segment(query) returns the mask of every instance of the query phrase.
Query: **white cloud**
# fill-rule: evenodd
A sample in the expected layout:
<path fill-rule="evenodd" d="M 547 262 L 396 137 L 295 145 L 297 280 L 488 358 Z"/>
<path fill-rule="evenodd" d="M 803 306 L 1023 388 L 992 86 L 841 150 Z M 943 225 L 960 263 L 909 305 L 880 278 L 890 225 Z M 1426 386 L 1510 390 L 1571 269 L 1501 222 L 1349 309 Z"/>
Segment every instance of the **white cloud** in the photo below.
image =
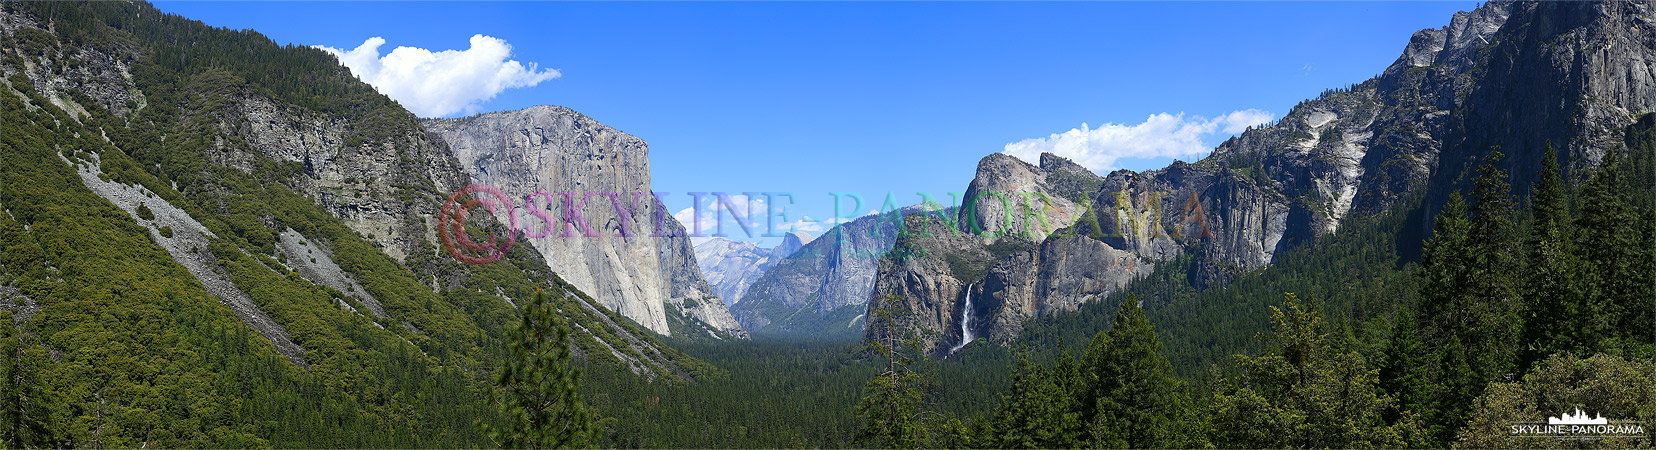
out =
<path fill-rule="evenodd" d="M 799 219 L 779 227 L 782 232 L 796 231 L 809 233 L 815 236 L 819 236 L 838 224 L 852 221 L 852 218 L 838 218 L 816 219 L 809 216 L 804 216 Z"/>
<path fill-rule="evenodd" d="M 1144 123 L 1133 125 L 1107 123 L 1097 128 L 1090 128 L 1085 122 L 1078 128 L 1041 138 L 1032 138 L 1004 145 L 1004 152 L 1029 162 L 1038 162 L 1040 153 L 1049 152 L 1070 159 L 1089 169 L 1102 172 L 1117 169 L 1116 162 L 1122 158 L 1145 158 L 1166 157 L 1190 160 L 1204 155 L 1213 149 L 1203 141 L 1216 133 L 1234 134 L 1244 131 L 1247 127 L 1268 123 L 1275 117 L 1272 113 L 1255 109 L 1236 111 L 1211 119 L 1201 117 L 1160 113 L 1149 116 Z"/>
<path fill-rule="evenodd" d="M 749 240 L 756 239 L 769 232 L 766 228 L 766 221 L 763 215 L 767 204 L 764 197 L 753 197 L 750 204 L 747 195 L 729 195 L 732 204 L 736 207 L 737 211 L 733 213 L 726 211 L 723 204 L 716 204 L 718 197 L 711 195 L 702 196 L 699 215 L 701 237 L 691 236 L 692 245 L 698 245 L 711 239 L 719 230 L 720 217 L 723 217 L 725 237 L 734 240 Z M 685 227 L 686 233 L 694 235 L 697 231 L 696 224 L 698 217 L 694 207 L 682 209 L 672 215 Z M 736 221 L 737 217 L 745 220 L 754 235 L 746 237 L 741 226 Z M 778 225 L 779 233 L 788 231 L 787 225 Z M 749 210 L 753 211 L 753 217 L 749 220 L 747 214 Z M 782 207 L 776 207 L 771 212 L 781 212 Z M 715 205 L 719 210 L 715 212 Z"/>
<path fill-rule="evenodd" d="M 378 48 L 387 42 L 379 36 L 368 39 L 360 46 L 349 51 L 325 46 L 314 46 L 333 55 L 356 76 L 421 117 L 440 117 L 462 112 L 475 113 L 480 103 L 490 99 L 507 89 L 533 86 L 541 82 L 560 77 L 561 73 L 554 69 L 540 69 L 533 62 L 527 65 L 507 58 L 511 55 L 511 47 L 506 41 L 481 34 L 470 37 L 470 48 L 465 50 L 446 50 L 434 52 L 416 47 L 398 47 L 381 57 Z"/>

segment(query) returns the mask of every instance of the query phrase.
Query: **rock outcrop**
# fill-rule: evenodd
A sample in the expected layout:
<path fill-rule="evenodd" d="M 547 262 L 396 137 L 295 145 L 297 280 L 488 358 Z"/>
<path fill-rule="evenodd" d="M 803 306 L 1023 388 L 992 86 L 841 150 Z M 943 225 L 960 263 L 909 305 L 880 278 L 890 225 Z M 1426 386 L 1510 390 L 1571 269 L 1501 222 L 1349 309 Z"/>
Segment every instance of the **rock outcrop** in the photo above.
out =
<path fill-rule="evenodd" d="M 1039 244 L 1039 249 L 989 253 L 997 260 L 988 271 L 946 274 L 939 268 L 978 251 L 921 240 L 896 244 L 947 248 L 916 259 L 882 262 L 871 307 L 893 307 L 911 313 L 912 333 L 938 336 L 926 348 L 935 354 L 959 339 L 961 289 L 971 285 L 982 333 L 1001 343 L 1019 333 L 1021 321 L 1059 311 L 1108 293 L 1157 264 L 1185 254 L 1193 257 L 1191 281 L 1197 288 L 1221 287 L 1237 274 L 1269 265 L 1279 253 L 1337 231 L 1346 219 L 1391 211 L 1412 195 L 1425 191 L 1428 218 L 1451 192 L 1466 187 L 1469 171 L 1496 147 L 1505 153 L 1515 192 L 1528 192 L 1548 140 L 1560 149 L 1567 176 L 1585 174 L 1607 150 L 1621 146 L 1621 131 L 1641 115 L 1656 111 L 1656 6 L 1649 2 L 1495 2 L 1455 15 L 1447 27 L 1416 32 L 1399 57 L 1381 76 L 1300 103 L 1276 123 L 1246 130 L 1197 163 L 1177 162 L 1163 169 L 1142 172 L 1116 171 L 1101 178 L 1053 155 L 1042 155 L 1039 168 L 999 153 L 982 159 L 967 198 L 998 198 L 981 192 L 1040 192 L 1066 200 L 1017 208 L 1017 202 L 983 201 L 963 209 L 957 225 L 988 224 L 979 242 L 987 250 L 1008 248 L 1013 239 Z M 1044 217 L 1071 229 L 1043 234 L 1034 217 Z"/>
<path fill-rule="evenodd" d="M 867 302 L 872 291 L 880 260 L 897 240 L 899 222 L 904 215 L 929 211 L 933 215 L 952 216 L 954 212 L 932 202 L 860 218 L 839 225 L 804 245 L 761 275 L 731 309 L 745 329 L 758 334 L 819 339 L 854 339 L 862 333 Z"/>
<path fill-rule="evenodd" d="M 465 312 L 478 316 L 437 316 L 424 311 L 448 310 L 450 295 L 487 276 L 526 277 L 543 286 L 556 286 L 586 310 L 562 312 L 573 323 L 594 324 L 576 333 L 577 345 L 588 350 L 607 346 L 616 359 L 634 361 L 633 372 L 652 379 L 661 374 L 689 378 L 678 353 L 553 276 L 537 256 L 505 271 L 481 274 L 453 261 L 436 262 L 438 212 L 449 193 L 471 182 L 443 140 L 421 129 L 418 119 L 309 48 L 284 48 L 247 32 L 218 30 L 162 13 L 139 1 L 60 9 L 57 18 L 83 25 L 115 15 L 149 26 L 172 27 L 206 40 L 234 32 L 253 52 L 315 63 L 300 67 L 284 67 L 277 80 L 323 80 L 346 100 L 319 107 L 291 89 L 273 89 L 271 79 L 246 75 L 249 61 L 228 57 L 224 68 L 168 74 L 169 65 L 150 59 L 165 51 L 187 59 L 209 50 L 97 23 L 89 36 L 57 36 L 65 28 L 10 4 L 0 10 L 0 31 L 7 36 L 30 36 L 28 46 L 0 48 L 0 96 L 15 97 L 30 112 L 58 109 L 64 121 L 93 123 L 105 113 L 128 124 L 104 129 L 104 143 L 162 142 L 167 148 L 64 148 L 65 163 L 75 167 L 87 189 L 125 211 L 181 269 L 290 361 L 303 367 L 328 354 L 305 351 L 303 333 L 317 331 L 316 322 L 298 322 L 253 302 L 260 286 L 239 285 L 209 245 L 226 244 L 262 263 L 251 272 L 267 270 L 339 292 L 339 309 L 371 319 L 379 332 L 421 337 L 410 342 L 425 350 L 460 342 L 438 342 L 502 323 L 494 314 L 514 304 L 501 289 L 469 298 Z M 104 168 L 101 156 L 113 151 L 130 155 L 148 151 L 153 165 Z M 322 232 L 335 218 L 368 245 L 345 248 Z M 686 299 L 680 310 L 733 324 L 724 308 Z M 404 288 L 383 281 L 398 278 L 430 288 L 429 304 L 417 304 Z M 0 296 L 26 298 L 19 320 L 28 320 L 37 307 L 28 295 L 13 296 L 4 286 Z M 227 173 L 259 180 L 234 192 L 226 184 Z M 363 271 L 384 260 L 399 273 L 371 274 Z M 208 215 L 251 217 L 230 227 Z M 138 184 L 130 174 L 153 175 L 159 184 Z M 289 227 L 308 223 L 305 235 Z M 587 351 L 585 357 L 602 361 L 603 356 Z M 348 256 L 354 263 L 336 262 L 336 256 Z"/>
<path fill-rule="evenodd" d="M 472 182 L 496 187 L 518 202 L 534 196 L 534 207 L 553 219 L 551 224 L 532 214 L 521 214 L 519 220 L 525 235 L 519 239 L 531 242 L 557 274 L 608 307 L 658 333 L 670 335 L 668 308 L 675 309 L 723 335 L 746 336 L 699 270 L 686 230 L 651 192 L 647 143 L 564 107 L 538 106 L 516 111 L 491 113 L 456 119 L 425 119 L 424 128 L 444 140 Z M 504 223 L 506 211 L 497 212 Z M 535 198 L 536 191 L 549 193 Z"/>

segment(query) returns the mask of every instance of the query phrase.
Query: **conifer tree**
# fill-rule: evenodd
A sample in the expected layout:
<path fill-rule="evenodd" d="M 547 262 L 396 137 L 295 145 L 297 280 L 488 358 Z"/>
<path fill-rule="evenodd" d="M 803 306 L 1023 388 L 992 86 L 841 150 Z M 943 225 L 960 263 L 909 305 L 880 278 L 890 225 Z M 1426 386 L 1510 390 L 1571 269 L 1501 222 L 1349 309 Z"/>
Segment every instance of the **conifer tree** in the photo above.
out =
<path fill-rule="evenodd" d="M 1618 151 L 1608 150 L 1600 167 L 1582 189 L 1578 250 L 1584 265 L 1591 298 L 1589 306 L 1612 319 L 1609 324 L 1617 332 L 1616 336 L 1649 341 L 1652 327 L 1650 305 L 1653 296 L 1651 275 L 1648 269 L 1651 250 L 1643 246 L 1649 241 L 1641 234 L 1650 232 L 1640 225 L 1644 218 L 1629 200 Z"/>
<path fill-rule="evenodd" d="M 1393 332 L 1384 352 L 1384 357 L 1379 370 L 1379 384 L 1382 390 L 1396 400 L 1395 405 L 1384 415 L 1388 424 L 1395 424 L 1404 419 L 1405 413 L 1423 413 L 1430 410 L 1430 368 L 1432 364 L 1429 351 L 1418 335 L 1414 314 L 1405 308 L 1397 314 L 1393 327 Z"/>
<path fill-rule="evenodd" d="M 1221 447 L 1254 448 L 1328 448 L 1395 447 L 1404 444 L 1404 437 L 1412 434 L 1413 423 L 1386 424 L 1381 415 L 1392 403 L 1390 398 L 1380 395 L 1376 385 L 1376 376 L 1359 354 L 1331 344 L 1320 308 L 1301 304 L 1293 294 L 1286 294 L 1282 306 L 1272 308 L 1273 332 L 1260 337 L 1273 345 L 1268 353 L 1259 357 L 1236 356 L 1239 375 L 1221 378 L 1211 404 L 1213 443 Z"/>
<path fill-rule="evenodd" d="M 990 443 L 997 448 L 1073 448 L 1083 446 L 1080 413 L 1071 408 L 1073 393 L 1066 390 L 1062 380 L 1064 375 L 1032 361 L 1027 348 L 1017 353 L 1011 388 L 1003 396 L 995 414 Z M 1074 369 L 1073 362 L 1068 368 Z"/>
<path fill-rule="evenodd" d="M 1114 323 L 1108 331 L 1098 333 L 1089 347 L 1083 360 L 1086 385 L 1081 402 L 1093 447 L 1106 448 L 1161 448 L 1181 446 L 1181 429 L 1185 399 L 1183 382 L 1173 377 L 1171 365 L 1162 354 L 1162 345 L 1153 326 L 1146 317 L 1135 296 L 1130 295 L 1117 310 Z"/>
<path fill-rule="evenodd" d="M 1470 303 L 1465 306 L 1472 320 L 1456 331 L 1466 347 L 1468 361 L 1483 380 L 1488 381 L 1510 375 L 1516 355 L 1515 343 L 1522 329 L 1518 313 L 1521 303 L 1517 274 L 1522 270 L 1516 230 L 1513 218 L 1514 207 L 1507 172 L 1499 168 L 1504 155 L 1497 150 L 1486 157 L 1474 182 L 1475 203 L 1470 211 L 1471 218 L 1467 251 L 1469 265 L 1467 285 L 1461 287 Z"/>
<path fill-rule="evenodd" d="M 586 404 L 579 396 L 581 369 L 575 366 L 571 349 L 573 342 L 569 329 L 560 319 L 556 308 L 546 301 L 544 292 L 538 291 L 522 309 L 520 323 L 508 333 L 509 354 L 498 373 L 496 386 L 490 396 L 508 423 L 501 429 L 478 421 L 478 428 L 501 448 L 582 448 L 591 446 L 594 433 L 593 421 Z"/>
<path fill-rule="evenodd" d="M 865 387 L 865 395 L 857 406 L 857 414 L 863 424 L 853 440 L 858 444 L 872 448 L 909 449 L 926 447 L 930 444 L 923 419 L 923 411 L 925 377 L 914 369 L 915 359 L 909 354 L 918 348 L 918 338 L 901 335 L 901 331 L 909 328 L 899 323 L 908 317 L 885 309 L 875 309 L 873 324 L 887 327 L 881 339 L 867 339 L 864 346 L 886 362 L 886 369 L 869 380 Z"/>
<path fill-rule="evenodd" d="M 1569 210 L 1567 189 L 1562 178 L 1554 149 L 1548 141 L 1538 180 L 1530 199 L 1533 223 L 1527 244 L 1527 261 L 1523 283 L 1525 302 L 1523 348 L 1520 352 L 1519 371 L 1526 371 L 1529 366 L 1551 354 L 1567 351 L 1590 355 L 1597 350 L 1597 338 L 1604 330 L 1604 315 L 1588 304 L 1589 297 L 1581 294 L 1585 288 L 1577 282 L 1580 263 L 1574 254 L 1571 230 L 1573 219 Z"/>
<path fill-rule="evenodd" d="M 36 342 L 24 333 L 17 331 L 12 311 L 0 310 L 0 448 L 47 448 L 57 446 L 55 434 L 53 430 L 51 400 L 43 391 L 40 373 L 49 360 Z"/>
<path fill-rule="evenodd" d="M 1435 417 L 1431 421 L 1433 442 L 1428 446 L 1439 448 L 1446 447 L 1455 440 L 1457 431 L 1461 429 L 1468 419 L 1471 404 L 1481 393 L 1486 384 L 1477 374 L 1469 364 L 1465 349 L 1458 339 L 1449 339 L 1438 353 L 1438 358 L 1434 407 Z"/>

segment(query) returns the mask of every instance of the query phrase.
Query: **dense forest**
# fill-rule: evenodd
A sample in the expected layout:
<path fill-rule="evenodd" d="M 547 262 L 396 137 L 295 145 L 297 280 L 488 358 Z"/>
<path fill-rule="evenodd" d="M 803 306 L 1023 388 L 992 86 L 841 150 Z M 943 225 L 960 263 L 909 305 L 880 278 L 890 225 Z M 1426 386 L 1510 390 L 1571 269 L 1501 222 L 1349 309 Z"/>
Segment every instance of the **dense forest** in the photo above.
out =
<path fill-rule="evenodd" d="M 213 125 L 233 115 L 224 107 L 237 96 L 260 95 L 316 113 L 349 118 L 348 146 L 400 145 L 420 131 L 417 119 L 316 49 L 278 45 L 253 31 L 216 29 L 136 3 L 4 3 L 5 12 L 48 24 L 51 31 L 22 26 L 0 37 L 5 88 L 0 98 L 0 238 L 0 448 L 163 447 L 397 448 L 555 446 L 721 448 L 886 447 L 1012 448 L 1085 447 L 1528 447 L 1505 428 L 1574 405 L 1613 419 L 1644 421 L 1644 434 L 1580 442 L 1583 446 L 1651 447 L 1656 425 L 1656 114 L 1626 129 L 1625 147 L 1607 149 L 1597 171 L 1562 174 L 1551 151 L 1528 189 L 1513 189 L 1498 149 L 1485 149 L 1483 166 L 1446 205 L 1431 211 L 1423 191 L 1389 213 L 1348 219 L 1337 233 L 1285 252 L 1266 268 L 1242 274 L 1223 288 L 1197 289 L 1189 280 L 1202 255 L 1186 255 L 1077 312 L 1029 321 L 1024 335 L 1002 346 L 980 339 L 946 360 L 922 357 L 902 335 L 880 342 L 775 340 L 735 343 L 654 335 L 560 281 L 533 250 L 520 245 L 495 265 L 469 266 L 440 256 L 430 241 L 401 263 L 290 185 L 304 166 L 263 156 L 244 171 L 217 163 L 218 153 L 251 145 Z M 214 234 L 203 252 L 306 350 L 303 366 L 291 363 L 182 267 L 158 243 L 173 231 L 149 229 L 150 208 L 129 214 L 81 183 L 81 170 L 148 193 L 155 203 L 177 206 Z M 72 73 L 96 62 L 89 54 L 115 55 L 143 95 L 141 104 L 109 105 L 70 87 L 68 101 L 42 93 L 26 73 Z M 275 248 L 286 228 L 325 243 L 367 292 L 342 292 L 302 278 Z M 672 366 L 630 367 L 623 359 L 645 357 L 604 324 L 653 342 Z M 395 320 L 364 315 L 361 293 L 379 299 Z M 429 186 L 406 184 L 403 196 L 431 195 Z M 453 280 L 435 289 L 423 279 Z"/>

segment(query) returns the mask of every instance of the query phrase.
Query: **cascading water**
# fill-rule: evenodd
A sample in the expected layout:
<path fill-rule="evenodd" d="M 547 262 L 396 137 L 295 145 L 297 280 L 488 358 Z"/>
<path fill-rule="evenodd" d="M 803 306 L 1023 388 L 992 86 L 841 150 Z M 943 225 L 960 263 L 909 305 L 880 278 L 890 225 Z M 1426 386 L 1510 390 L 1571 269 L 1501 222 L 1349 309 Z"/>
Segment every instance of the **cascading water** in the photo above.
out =
<path fill-rule="evenodd" d="M 962 340 L 948 352 L 951 355 L 962 348 L 974 339 L 971 332 L 970 326 L 973 310 L 971 289 L 974 284 L 969 284 L 965 291 L 965 295 L 963 311 L 961 322 L 961 330 Z"/>

